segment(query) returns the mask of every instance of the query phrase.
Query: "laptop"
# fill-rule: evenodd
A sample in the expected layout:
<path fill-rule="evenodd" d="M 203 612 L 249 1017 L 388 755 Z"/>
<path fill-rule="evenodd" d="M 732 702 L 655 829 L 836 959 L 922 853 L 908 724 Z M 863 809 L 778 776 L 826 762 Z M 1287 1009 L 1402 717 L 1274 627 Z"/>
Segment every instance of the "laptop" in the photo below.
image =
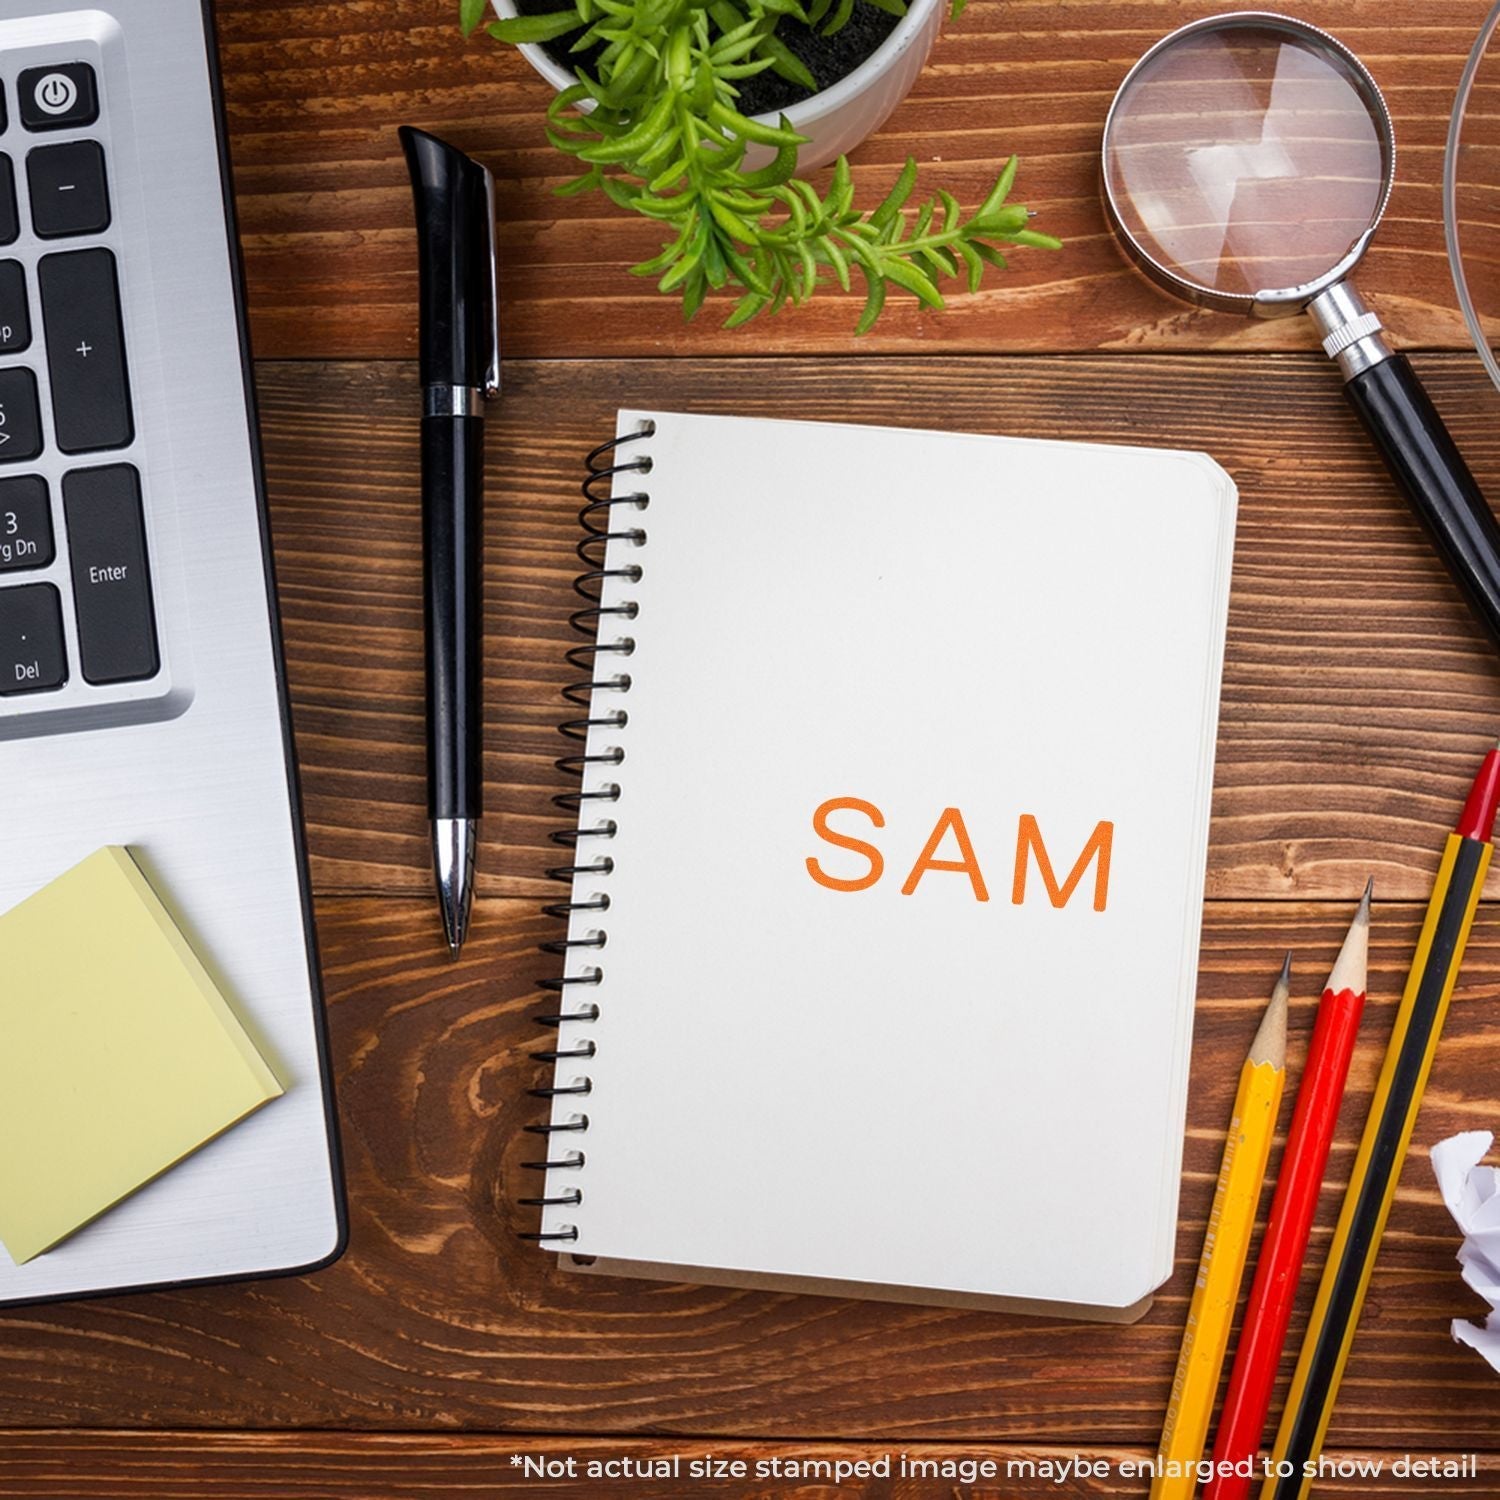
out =
<path fill-rule="evenodd" d="M 346 1241 L 345 1212 L 258 446 L 210 7 L 200 0 L 13 0 L 0 13 L 0 780 L 0 911 L 6 910 L 105 844 L 128 846 L 287 1089 L 279 1098 L 56 1247 L 21 1267 L 0 1251 L 0 1304 L 313 1270 L 337 1257 Z"/>

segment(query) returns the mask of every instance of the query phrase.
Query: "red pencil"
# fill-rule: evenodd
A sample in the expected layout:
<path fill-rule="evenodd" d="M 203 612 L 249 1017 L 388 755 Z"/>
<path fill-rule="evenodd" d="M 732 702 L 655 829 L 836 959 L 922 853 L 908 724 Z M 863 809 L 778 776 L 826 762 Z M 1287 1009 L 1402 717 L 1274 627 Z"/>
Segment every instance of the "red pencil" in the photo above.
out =
<path fill-rule="evenodd" d="M 1248 1473 L 1259 1448 L 1365 1000 L 1372 881 L 1367 886 L 1322 997 L 1246 1311 L 1213 1451 L 1213 1475 L 1203 1492 L 1203 1500 L 1243 1500 L 1256 1480 Z"/>

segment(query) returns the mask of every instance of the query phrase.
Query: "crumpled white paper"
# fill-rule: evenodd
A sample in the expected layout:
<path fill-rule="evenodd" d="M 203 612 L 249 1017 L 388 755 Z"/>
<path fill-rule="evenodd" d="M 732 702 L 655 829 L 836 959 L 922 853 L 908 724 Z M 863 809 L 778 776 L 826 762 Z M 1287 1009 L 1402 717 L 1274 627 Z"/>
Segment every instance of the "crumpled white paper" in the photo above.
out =
<path fill-rule="evenodd" d="M 1465 1237 L 1457 1255 L 1465 1283 L 1488 1302 L 1491 1311 L 1483 1326 L 1458 1317 L 1451 1325 L 1453 1339 L 1479 1352 L 1500 1373 L 1500 1168 L 1480 1164 L 1495 1142 L 1490 1131 L 1469 1131 L 1450 1137 L 1431 1148 L 1431 1161 L 1443 1199 Z"/>

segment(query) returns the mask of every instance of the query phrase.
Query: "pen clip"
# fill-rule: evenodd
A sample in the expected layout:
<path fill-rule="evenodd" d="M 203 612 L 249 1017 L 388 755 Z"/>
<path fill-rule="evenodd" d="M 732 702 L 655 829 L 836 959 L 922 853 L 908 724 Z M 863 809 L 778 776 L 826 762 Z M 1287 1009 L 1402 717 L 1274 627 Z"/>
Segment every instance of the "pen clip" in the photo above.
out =
<path fill-rule="evenodd" d="M 492 399 L 500 394 L 501 384 L 499 314 L 498 305 L 497 226 L 496 193 L 494 175 L 488 167 L 483 167 L 487 210 L 486 232 L 489 274 L 490 316 L 488 329 L 490 344 L 483 390 L 486 399 Z"/>

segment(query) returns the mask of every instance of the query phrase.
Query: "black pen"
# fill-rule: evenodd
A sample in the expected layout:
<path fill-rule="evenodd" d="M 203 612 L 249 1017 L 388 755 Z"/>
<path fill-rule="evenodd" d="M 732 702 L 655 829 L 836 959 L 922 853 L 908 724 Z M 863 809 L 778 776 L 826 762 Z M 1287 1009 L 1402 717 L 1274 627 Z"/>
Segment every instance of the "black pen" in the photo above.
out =
<path fill-rule="evenodd" d="M 483 438 L 485 402 L 499 392 L 499 350 L 496 288 L 494 182 L 489 170 L 430 134 L 405 126 L 399 130 L 413 184 L 419 240 L 421 428 L 427 695 L 428 789 L 437 888 L 449 949 L 457 957 L 467 931 L 472 903 L 478 823 L 481 811 L 481 631 Z"/>

